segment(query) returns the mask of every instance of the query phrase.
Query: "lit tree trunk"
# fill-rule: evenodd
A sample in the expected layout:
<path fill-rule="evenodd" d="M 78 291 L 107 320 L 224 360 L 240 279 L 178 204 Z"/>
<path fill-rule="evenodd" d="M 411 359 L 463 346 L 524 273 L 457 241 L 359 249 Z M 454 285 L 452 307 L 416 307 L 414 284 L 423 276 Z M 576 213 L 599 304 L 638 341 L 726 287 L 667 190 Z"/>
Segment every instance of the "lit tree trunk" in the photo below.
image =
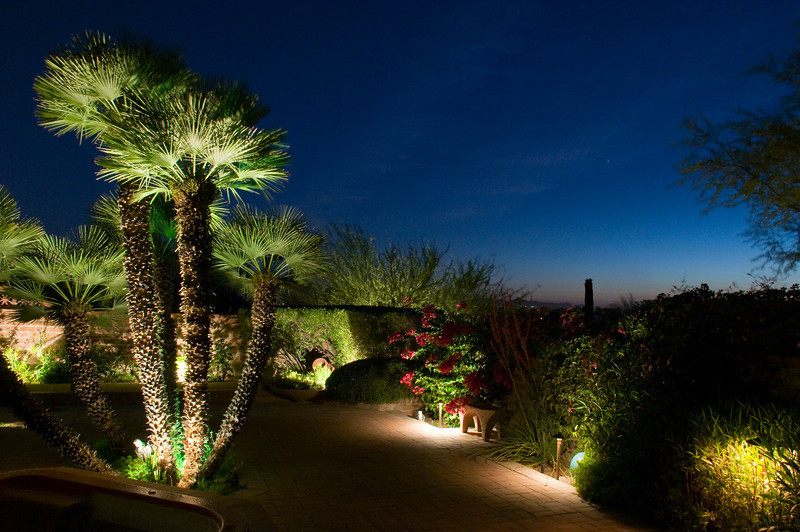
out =
<path fill-rule="evenodd" d="M 172 419 L 166 380 L 160 332 L 162 324 L 158 310 L 162 303 L 155 288 L 152 247 L 149 230 L 149 203 L 142 201 L 136 203 L 133 199 L 134 186 L 122 183 L 119 194 L 119 203 L 124 237 L 125 255 L 124 265 L 128 286 L 127 300 L 128 304 L 128 316 L 134 356 L 140 381 L 150 440 L 159 461 L 159 465 L 168 479 L 175 479 L 175 459 L 171 444 Z"/>
<path fill-rule="evenodd" d="M 66 354 L 70 364 L 70 370 L 72 377 L 72 389 L 87 409 L 88 415 L 93 424 L 99 428 L 109 437 L 116 448 L 121 451 L 125 449 L 127 443 L 123 429 L 100 386 L 99 377 L 96 366 L 90 356 L 89 327 L 87 316 L 83 311 L 77 310 L 62 317 L 64 330 Z"/>
<path fill-rule="evenodd" d="M 69 460 L 81 468 L 107 474 L 116 475 L 115 471 L 104 461 L 96 456 L 96 452 L 79 439 L 78 435 L 70 429 L 64 426 L 60 420 L 48 412 L 44 406 L 35 398 L 8 366 L 4 357 L 0 355 L 0 397 L 11 409 L 12 413 L 63 457 Z"/>
<path fill-rule="evenodd" d="M 166 259 L 155 257 L 155 266 L 156 284 L 159 295 L 159 303 L 158 312 L 161 318 L 160 323 L 160 336 L 162 341 L 163 351 L 164 375 L 166 384 L 170 410 L 173 415 L 177 415 L 178 392 L 177 377 L 177 342 L 175 333 L 176 327 L 172 314 L 175 299 L 174 294 L 175 285 L 173 279 L 173 271 Z"/>
<path fill-rule="evenodd" d="M 196 186 L 205 188 L 193 194 L 176 194 L 174 198 L 179 229 L 178 240 L 178 251 L 181 279 L 181 308 L 184 318 L 184 351 L 186 362 L 183 409 L 184 449 L 185 458 L 180 487 L 194 487 L 202 462 L 204 448 L 208 435 L 208 410 L 207 391 L 210 354 L 210 288 L 212 243 L 210 227 L 210 205 L 214 192 L 213 185 L 202 182 Z"/>
<path fill-rule="evenodd" d="M 221 463 L 235 438 L 241 430 L 258 389 L 271 347 L 271 335 L 275 320 L 274 294 L 277 288 L 277 283 L 265 279 L 254 283 L 254 297 L 252 305 L 252 334 L 241 376 L 235 393 L 225 413 L 211 452 L 203 465 L 201 476 L 205 478 L 212 477 Z"/>

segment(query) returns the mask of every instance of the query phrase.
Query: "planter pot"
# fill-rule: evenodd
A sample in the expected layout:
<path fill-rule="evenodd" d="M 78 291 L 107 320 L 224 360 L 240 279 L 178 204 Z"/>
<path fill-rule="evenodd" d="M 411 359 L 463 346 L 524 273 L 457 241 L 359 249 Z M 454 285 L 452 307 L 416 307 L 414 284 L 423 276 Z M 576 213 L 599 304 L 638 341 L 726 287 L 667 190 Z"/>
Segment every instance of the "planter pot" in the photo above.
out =
<path fill-rule="evenodd" d="M 123 530 L 185 532 L 225 531 L 243 532 L 248 529 L 246 520 L 226 497 L 76 469 L 62 467 L 21 470 L 0 474 L 0 512 L 3 530 Z"/>
<path fill-rule="evenodd" d="M 267 389 L 275 395 L 282 398 L 294 401 L 308 401 L 323 398 L 325 390 L 277 388 L 269 384 L 266 384 Z"/>

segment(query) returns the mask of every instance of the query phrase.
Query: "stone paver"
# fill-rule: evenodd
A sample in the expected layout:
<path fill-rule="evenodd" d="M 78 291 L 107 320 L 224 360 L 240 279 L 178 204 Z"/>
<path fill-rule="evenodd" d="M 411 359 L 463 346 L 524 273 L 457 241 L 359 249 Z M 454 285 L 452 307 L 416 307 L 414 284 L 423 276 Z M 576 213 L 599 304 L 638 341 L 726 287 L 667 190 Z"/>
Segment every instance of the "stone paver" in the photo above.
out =
<path fill-rule="evenodd" d="M 386 530 L 499 530 L 630 531 L 646 529 L 581 501 L 573 487 L 514 463 L 497 463 L 474 454 L 487 444 L 476 435 L 463 435 L 459 429 L 439 429 L 396 411 L 389 412 L 325 403 L 291 403 L 261 391 L 234 448 L 245 464 L 240 479 L 245 488 L 232 495 L 242 502 L 241 510 L 256 521 L 254 530 Z M 63 465 L 63 461 L 33 434 L 23 428 L 2 425 L 13 421 L 6 409 L 0 409 L 0 470 Z M 130 437 L 143 437 L 144 417 L 138 406 L 119 406 L 128 425 L 141 432 Z M 72 423 L 81 415 L 78 407 L 67 407 L 57 412 Z M 84 422 L 78 429 L 90 440 L 93 429 Z"/>

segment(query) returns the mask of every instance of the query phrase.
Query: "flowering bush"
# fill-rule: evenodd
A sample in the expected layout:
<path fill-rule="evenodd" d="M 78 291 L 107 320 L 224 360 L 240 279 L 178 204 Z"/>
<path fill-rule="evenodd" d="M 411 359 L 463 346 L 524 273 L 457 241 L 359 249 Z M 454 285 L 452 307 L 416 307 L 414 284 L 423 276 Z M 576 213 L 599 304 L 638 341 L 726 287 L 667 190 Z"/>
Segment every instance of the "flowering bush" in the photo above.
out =
<path fill-rule="evenodd" d="M 468 404 L 476 402 L 485 403 L 490 402 L 507 390 L 503 385 L 507 380 L 501 378 L 498 384 L 492 377 L 493 359 L 486 348 L 484 327 L 477 323 L 470 323 L 469 317 L 465 312 L 465 303 L 459 303 L 452 315 L 431 306 L 425 307 L 422 311 L 419 327 L 392 335 L 388 339 L 390 343 L 405 342 L 406 347 L 402 354 L 402 358 L 417 362 L 417 369 L 407 372 L 399 382 L 405 386 L 422 401 L 426 412 L 438 414 L 438 406 L 441 402 L 445 413 L 443 420 L 452 426 L 458 423 L 458 414 Z"/>

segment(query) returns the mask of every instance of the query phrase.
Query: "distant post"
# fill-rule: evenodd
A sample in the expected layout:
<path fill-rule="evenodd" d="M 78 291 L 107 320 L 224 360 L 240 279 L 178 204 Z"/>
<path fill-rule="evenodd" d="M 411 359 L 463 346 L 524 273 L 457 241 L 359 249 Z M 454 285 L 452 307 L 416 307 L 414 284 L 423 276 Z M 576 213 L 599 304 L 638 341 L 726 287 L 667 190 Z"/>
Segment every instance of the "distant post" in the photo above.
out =
<path fill-rule="evenodd" d="M 593 320 L 594 316 L 593 284 L 591 279 L 585 279 L 585 321 L 587 324 Z"/>

